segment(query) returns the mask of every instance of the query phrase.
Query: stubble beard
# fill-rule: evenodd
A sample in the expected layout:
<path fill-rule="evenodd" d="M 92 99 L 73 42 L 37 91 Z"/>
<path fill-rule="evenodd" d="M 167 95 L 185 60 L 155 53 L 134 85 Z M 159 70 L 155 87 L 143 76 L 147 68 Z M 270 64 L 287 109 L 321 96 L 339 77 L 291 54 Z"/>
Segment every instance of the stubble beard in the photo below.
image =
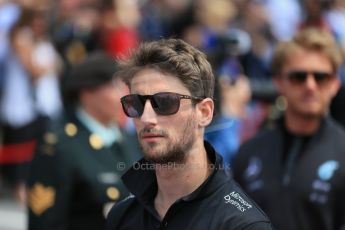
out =
<path fill-rule="evenodd" d="M 325 116 L 327 115 L 331 101 L 328 101 L 326 104 L 319 96 L 311 94 L 311 97 L 315 97 L 317 101 L 317 105 L 316 108 L 310 107 L 312 108 L 307 108 L 311 106 L 300 102 L 296 105 L 291 108 L 294 113 L 299 116 L 304 118 L 305 119 L 320 119 Z M 303 101 L 303 97 L 306 97 L 310 94 L 305 93 L 300 99 L 300 101 Z M 289 108 L 289 104 L 288 102 L 288 106 Z"/>
<path fill-rule="evenodd" d="M 327 115 L 328 109 L 322 108 L 317 109 L 314 111 L 309 111 L 304 108 L 293 108 L 291 112 L 299 116 L 299 117 L 303 117 L 305 119 L 321 119 Z"/>
<path fill-rule="evenodd" d="M 195 130 L 196 128 L 195 120 L 193 115 L 191 115 L 184 126 L 185 127 L 182 132 L 182 135 L 167 142 L 165 146 L 160 147 L 161 143 L 151 143 L 147 146 L 143 146 L 141 143 L 141 148 L 144 154 L 144 158 L 148 161 L 155 164 L 172 164 L 170 163 L 183 164 L 186 160 L 187 154 L 193 146 L 195 142 L 196 138 Z"/>

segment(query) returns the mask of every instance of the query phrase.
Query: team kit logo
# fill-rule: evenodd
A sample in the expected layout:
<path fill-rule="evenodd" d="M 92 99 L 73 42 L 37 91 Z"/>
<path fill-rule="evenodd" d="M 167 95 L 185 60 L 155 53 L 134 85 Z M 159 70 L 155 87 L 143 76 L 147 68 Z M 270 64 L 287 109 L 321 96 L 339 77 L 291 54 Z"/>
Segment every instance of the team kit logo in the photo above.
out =
<path fill-rule="evenodd" d="M 309 196 L 309 200 L 314 203 L 323 204 L 324 204 L 328 201 L 329 193 L 330 192 L 332 188 L 331 179 L 333 178 L 336 171 L 339 167 L 339 162 L 334 160 L 328 160 L 320 165 L 316 171 L 317 177 L 312 183 L 312 191 Z"/>
<path fill-rule="evenodd" d="M 252 208 L 252 205 L 250 204 L 236 192 L 234 191 L 232 191 L 232 192 L 225 196 L 224 197 L 225 203 L 231 204 L 232 205 L 236 207 L 239 211 L 244 212 L 247 210 Z"/>

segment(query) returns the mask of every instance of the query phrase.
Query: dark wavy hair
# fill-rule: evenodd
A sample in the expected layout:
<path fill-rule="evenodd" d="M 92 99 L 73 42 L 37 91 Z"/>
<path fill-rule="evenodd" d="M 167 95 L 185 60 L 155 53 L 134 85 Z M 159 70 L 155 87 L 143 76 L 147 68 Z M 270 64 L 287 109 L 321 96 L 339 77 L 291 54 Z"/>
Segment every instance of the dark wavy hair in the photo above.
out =
<path fill-rule="evenodd" d="M 161 39 L 161 40 L 150 42 L 145 42 L 140 45 L 139 48 L 133 51 L 128 59 L 119 60 L 118 70 L 117 75 L 120 76 L 129 87 L 131 80 L 137 72 L 143 69 L 151 68 L 177 77 L 191 93 L 191 95 L 195 96 L 213 98 L 214 88 L 214 76 L 211 65 L 207 60 L 206 55 L 187 43 L 179 39 Z"/>

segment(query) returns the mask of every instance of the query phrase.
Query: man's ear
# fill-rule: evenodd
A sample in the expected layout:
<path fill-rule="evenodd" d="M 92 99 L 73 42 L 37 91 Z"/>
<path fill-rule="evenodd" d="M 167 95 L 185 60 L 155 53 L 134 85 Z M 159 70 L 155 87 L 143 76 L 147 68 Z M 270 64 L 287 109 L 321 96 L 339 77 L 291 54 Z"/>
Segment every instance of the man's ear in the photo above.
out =
<path fill-rule="evenodd" d="M 210 98 L 206 98 L 197 104 L 199 126 L 204 127 L 205 127 L 211 123 L 213 117 L 214 107 L 214 103 L 212 99 Z"/>

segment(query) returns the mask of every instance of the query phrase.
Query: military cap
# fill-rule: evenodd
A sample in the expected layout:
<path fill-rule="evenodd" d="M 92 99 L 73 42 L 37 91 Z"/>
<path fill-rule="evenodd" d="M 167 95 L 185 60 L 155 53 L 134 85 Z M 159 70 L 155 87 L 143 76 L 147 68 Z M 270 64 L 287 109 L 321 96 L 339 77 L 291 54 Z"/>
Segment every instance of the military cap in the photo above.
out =
<path fill-rule="evenodd" d="M 107 83 L 114 79 L 114 74 L 117 68 L 117 65 L 115 59 L 100 51 L 96 51 L 98 52 L 93 53 L 88 56 L 80 63 L 72 67 L 65 75 L 61 84 L 62 88 L 62 92 L 65 102 L 76 102 L 78 99 L 80 90 L 85 89 L 92 89 Z"/>

